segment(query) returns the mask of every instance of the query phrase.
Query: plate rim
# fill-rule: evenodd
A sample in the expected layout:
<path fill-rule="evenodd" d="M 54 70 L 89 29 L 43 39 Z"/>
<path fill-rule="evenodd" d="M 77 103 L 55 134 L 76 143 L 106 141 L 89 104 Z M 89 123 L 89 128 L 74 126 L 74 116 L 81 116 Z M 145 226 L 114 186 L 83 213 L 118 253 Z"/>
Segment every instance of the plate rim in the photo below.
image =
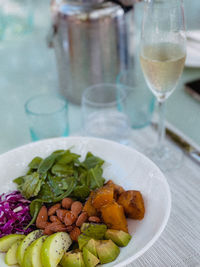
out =
<path fill-rule="evenodd" d="M 110 143 L 116 146 L 120 146 L 128 150 L 132 153 L 136 153 L 137 154 L 141 157 L 145 158 L 145 160 L 150 162 L 160 173 L 162 181 L 164 184 L 166 190 L 167 200 L 168 205 L 166 210 L 165 215 L 159 228 L 156 233 L 150 241 L 139 251 L 132 256 L 131 256 L 127 259 L 123 260 L 119 263 L 115 264 L 115 267 L 121 267 L 126 265 L 134 261 L 142 255 L 149 249 L 152 247 L 152 246 L 158 239 L 161 235 L 165 228 L 169 219 L 171 210 L 172 202 L 170 187 L 164 174 L 155 163 L 142 153 L 133 148 L 129 146 L 118 143 L 114 141 L 101 138 L 82 136 L 68 136 L 66 137 L 60 137 L 50 138 L 28 143 L 17 147 L 12 149 L 5 152 L 0 155 L 0 159 L 8 154 L 13 153 L 16 151 L 30 147 L 30 148 L 36 144 L 37 145 L 43 143 L 59 142 L 59 140 L 78 140 L 80 139 L 89 141 L 92 140 L 98 142 L 100 142 L 110 144 Z"/>

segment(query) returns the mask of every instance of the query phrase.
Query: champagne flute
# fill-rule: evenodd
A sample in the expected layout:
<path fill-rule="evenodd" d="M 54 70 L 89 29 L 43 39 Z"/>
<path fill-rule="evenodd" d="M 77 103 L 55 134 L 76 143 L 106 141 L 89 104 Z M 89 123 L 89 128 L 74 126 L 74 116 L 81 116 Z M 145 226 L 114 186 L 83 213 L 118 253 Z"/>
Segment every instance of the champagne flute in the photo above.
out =
<path fill-rule="evenodd" d="M 175 89 L 183 70 L 186 56 L 186 44 L 185 29 L 183 0 L 146 0 L 144 8 L 144 12 L 141 36 L 140 59 L 142 69 L 147 85 L 156 97 L 158 102 L 158 112 L 159 116 L 158 131 L 158 139 L 156 147 L 147 152 L 147 155 L 163 170 L 168 170 L 173 168 L 178 165 L 181 160 L 180 152 L 174 151 L 164 144 L 165 134 L 165 125 L 164 121 L 165 117 L 165 102 Z"/>

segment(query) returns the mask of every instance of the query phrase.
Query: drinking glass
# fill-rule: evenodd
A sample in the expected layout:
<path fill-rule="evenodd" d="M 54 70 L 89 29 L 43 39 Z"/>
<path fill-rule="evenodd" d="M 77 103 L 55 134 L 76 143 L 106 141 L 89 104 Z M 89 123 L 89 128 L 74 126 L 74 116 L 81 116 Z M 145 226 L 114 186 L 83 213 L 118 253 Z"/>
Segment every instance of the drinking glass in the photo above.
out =
<path fill-rule="evenodd" d="M 85 89 L 82 96 L 82 114 L 84 133 L 85 135 L 107 139 L 115 141 L 124 144 L 128 144 L 131 131 L 129 120 L 126 114 L 127 97 L 127 93 L 126 88 L 117 86 L 114 84 L 110 84 L 105 83 L 93 85 Z"/>
<path fill-rule="evenodd" d="M 158 129 L 158 138 L 157 145 L 145 153 L 163 170 L 168 170 L 178 166 L 182 157 L 177 151 L 173 151 L 172 148 L 166 146 L 164 142 L 165 134 L 165 126 L 164 122 L 165 116 L 165 102 L 175 89 L 183 70 L 186 56 L 186 41 L 185 32 L 184 13 L 183 0 L 149 0 L 145 3 L 141 35 L 140 54 L 140 62 L 146 82 L 149 88 L 153 93 L 155 95 L 158 102 L 158 112 L 159 116 Z"/>
<path fill-rule="evenodd" d="M 25 106 L 25 110 L 28 120 L 32 141 L 36 141 L 47 138 L 59 137 L 64 136 L 68 136 L 69 134 L 68 108 L 68 104 L 65 99 L 61 96 L 56 94 L 41 94 L 32 97 L 26 101 Z"/>

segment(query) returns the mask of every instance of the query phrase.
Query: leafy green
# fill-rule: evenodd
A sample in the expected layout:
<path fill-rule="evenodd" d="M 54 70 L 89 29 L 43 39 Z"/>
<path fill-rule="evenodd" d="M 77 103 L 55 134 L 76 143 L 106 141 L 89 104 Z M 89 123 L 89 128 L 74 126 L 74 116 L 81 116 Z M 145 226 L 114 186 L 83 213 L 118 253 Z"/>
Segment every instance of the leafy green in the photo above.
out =
<path fill-rule="evenodd" d="M 32 197 L 37 196 L 40 190 L 41 186 L 43 182 L 42 178 L 41 180 L 38 173 L 36 172 L 32 173 L 34 174 L 27 175 L 23 177 L 23 183 L 20 184 L 18 188 L 20 190 L 24 197 L 28 199 Z M 18 181 L 19 183 L 19 180 Z"/>
<path fill-rule="evenodd" d="M 105 181 L 105 180 L 102 176 L 103 172 L 102 168 L 97 165 L 96 167 L 92 168 L 88 171 L 88 177 L 90 181 L 90 188 L 93 190 L 97 188 L 102 187 Z"/>
<path fill-rule="evenodd" d="M 66 150 L 58 160 L 57 163 L 60 164 L 68 164 L 72 162 L 77 162 L 77 163 L 79 162 L 78 159 L 80 156 L 80 155 L 73 153 L 69 150 Z"/>
<path fill-rule="evenodd" d="M 40 157 L 36 157 L 32 159 L 32 160 L 28 165 L 29 168 L 32 169 L 38 169 L 39 166 L 42 160 L 42 158 Z"/>
<path fill-rule="evenodd" d="M 37 216 L 41 208 L 43 203 L 41 201 L 33 200 L 30 205 L 30 213 L 32 217 L 32 220 L 30 222 L 25 228 L 26 229 L 32 225 L 33 224 L 34 224 L 37 218 Z"/>
<path fill-rule="evenodd" d="M 44 173 L 48 171 L 53 165 L 55 161 L 55 159 L 59 156 L 56 154 L 51 154 L 50 156 L 41 161 L 41 162 L 38 168 L 38 172 L 40 173 Z"/>
<path fill-rule="evenodd" d="M 101 158 L 95 156 L 90 152 L 88 152 L 83 162 L 79 162 L 80 155 L 73 153 L 69 150 L 57 150 L 47 157 L 43 159 L 40 157 L 36 157 L 28 164 L 29 170 L 24 176 L 21 176 L 13 180 L 17 185 L 19 190 L 26 198 L 31 200 L 30 209 L 32 219 L 29 225 L 33 224 L 37 217 L 37 215 L 43 203 L 55 203 L 62 200 L 64 198 L 70 196 L 76 199 L 82 200 L 84 201 L 90 193 L 90 191 L 103 186 L 104 182 L 102 166 L 104 162 Z"/>
<path fill-rule="evenodd" d="M 86 185 L 79 185 L 78 187 L 77 185 L 73 192 L 73 197 L 74 197 L 80 200 L 84 200 L 89 196 L 90 192 L 89 186 L 88 188 Z"/>
<path fill-rule="evenodd" d="M 52 173 L 60 177 L 65 176 L 72 176 L 74 174 L 74 170 L 73 165 L 69 166 L 71 165 L 66 165 L 57 163 L 57 164 L 54 165 L 51 170 Z"/>
<path fill-rule="evenodd" d="M 22 175 L 21 177 L 19 177 L 13 180 L 13 182 L 17 184 L 19 186 L 24 183 L 24 179 Z"/>
<path fill-rule="evenodd" d="M 81 166 L 85 167 L 86 169 L 90 169 L 96 167 L 94 166 L 99 165 L 101 167 L 103 164 L 104 162 L 105 161 L 100 158 L 95 156 L 90 152 L 88 152 L 85 159 L 82 163 Z"/>

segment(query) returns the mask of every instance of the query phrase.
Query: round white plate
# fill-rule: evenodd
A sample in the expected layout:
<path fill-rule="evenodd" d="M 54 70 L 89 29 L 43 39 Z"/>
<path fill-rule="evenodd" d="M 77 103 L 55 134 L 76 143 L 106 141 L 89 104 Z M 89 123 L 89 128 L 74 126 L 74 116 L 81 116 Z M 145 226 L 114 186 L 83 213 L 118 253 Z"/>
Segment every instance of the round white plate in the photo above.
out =
<path fill-rule="evenodd" d="M 89 151 L 105 160 L 104 169 L 104 176 L 106 180 L 111 179 L 118 184 L 122 186 L 127 190 L 140 190 L 144 198 L 145 206 L 146 210 L 144 219 L 140 221 L 132 220 L 128 220 L 128 225 L 129 231 L 132 236 L 131 240 L 127 247 L 121 249 L 121 251 L 116 261 L 104 266 L 110 266 L 121 267 L 131 262 L 140 256 L 151 247 L 161 234 L 165 227 L 169 217 L 171 206 L 171 197 L 168 184 L 163 174 L 156 165 L 140 153 L 126 146 L 114 142 L 101 139 L 82 137 L 69 137 L 65 138 L 60 138 L 50 139 L 29 144 L 10 151 L 0 156 L 0 180 L 1 186 L 0 193 L 7 192 L 15 187 L 11 180 L 25 173 L 27 169 L 27 164 L 36 156 L 46 157 L 53 151 L 59 149 L 70 149 L 74 152 L 79 154 L 84 158 L 87 152 Z M 1 253 L 0 264 L 1 267 L 7 266 L 4 262 L 4 255 Z"/>

